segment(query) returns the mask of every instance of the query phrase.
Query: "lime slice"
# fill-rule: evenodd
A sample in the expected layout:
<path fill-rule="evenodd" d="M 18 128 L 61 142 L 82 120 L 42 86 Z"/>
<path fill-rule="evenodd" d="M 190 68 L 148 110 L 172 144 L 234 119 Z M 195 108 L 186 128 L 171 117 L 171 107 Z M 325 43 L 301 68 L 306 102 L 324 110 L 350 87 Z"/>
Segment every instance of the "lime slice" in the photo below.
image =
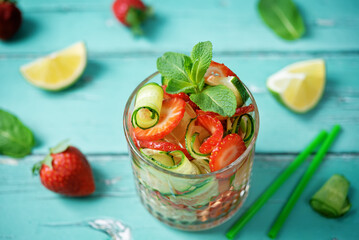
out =
<path fill-rule="evenodd" d="M 267 81 L 267 87 L 272 94 L 278 101 L 291 110 L 298 113 L 304 113 L 315 107 L 319 101 L 323 93 L 325 85 L 325 64 L 323 59 L 316 59 L 295 63 L 290 65 L 269 77 Z"/>
<path fill-rule="evenodd" d="M 48 90 L 56 91 L 64 89 L 70 86 L 76 82 L 82 74 L 86 66 L 86 48 L 83 42 L 79 42 L 65 49 L 52 53 L 49 55 L 38 59 L 32 62 L 25 65 L 21 66 L 20 71 L 25 78 L 32 84 L 38 87 Z"/>

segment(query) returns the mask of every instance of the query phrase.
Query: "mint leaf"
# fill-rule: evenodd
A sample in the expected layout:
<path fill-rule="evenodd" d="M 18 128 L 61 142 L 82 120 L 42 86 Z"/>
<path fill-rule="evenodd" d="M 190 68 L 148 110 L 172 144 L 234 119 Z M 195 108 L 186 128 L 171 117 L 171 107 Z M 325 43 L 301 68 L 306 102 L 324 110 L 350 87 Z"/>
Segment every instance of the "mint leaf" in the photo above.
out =
<path fill-rule="evenodd" d="M 0 109 L 0 154 L 2 154 L 17 158 L 23 157 L 31 153 L 31 149 L 35 144 L 33 133 L 15 116 L 5 111 Z"/>
<path fill-rule="evenodd" d="M 191 72 L 191 77 L 198 87 L 200 91 L 203 89 L 204 83 L 204 76 L 206 72 L 210 65 L 212 58 L 212 44 L 209 40 L 205 42 L 201 42 L 195 45 L 192 50 L 191 55 L 191 57 L 193 64 Z"/>
<path fill-rule="evenodd" d="M 163 77 L 168 80 L 168 85 L 166 91 L 169 93 L 173 94 L 181 92 L 190 93 L 195 93 L 197 88 L 195 82 L 194 83 L 189 75 L 192 67 L 192 60 L 187 56 L 183 54 L 171 52 L 166 52 L 164 55 L 157 59 L 157 68 Z"/>
<path fill-rule="evenodd" d="M 221 85 L 216 85 L 218 86 L 208 87 L 200 93 L 190 95 L 190 99 L 200 107 L 204 111 L 210 111 L 215 112 L 223 116 L 233 116 L 235 112 L 237 104 L 235 95 L 230 89 L 225 86 Z"/>
<path fill-rule="evenodd" d="M 260 0 L 258 4 L 258 10 L 264 22 L 279 36 L 284 39 L 289 40 L 294 40 L 301 37 L 304 33 L 306 29 L 302 18 L 298 10 L 292 0 Z"/>

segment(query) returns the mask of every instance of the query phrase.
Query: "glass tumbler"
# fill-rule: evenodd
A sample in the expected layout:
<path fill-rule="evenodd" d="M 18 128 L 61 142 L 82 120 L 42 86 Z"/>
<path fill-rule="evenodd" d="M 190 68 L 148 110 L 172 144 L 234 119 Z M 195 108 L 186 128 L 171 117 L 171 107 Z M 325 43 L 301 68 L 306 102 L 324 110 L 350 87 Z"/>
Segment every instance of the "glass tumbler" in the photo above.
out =
<path fill-rule="evenodd" d="M 254 118 L 254 134 L 245 151 L 242 155 L 231 164 L 220 170 L 210 173 L 194 175 L 188 175 L 171 172 L 156 165 L 154 163 L 142 156 L 133 139 L 132 134 L 133 127 L 130 120 L 134 105 L 135 97 L 138 90 L 149 81 L 154 82 L 160 82 L 160 74 L 156 72 L 140 83 L 130 96 L 125 107 L 123 123 L 125 135 L 129 149 L 134 177 L 137 191 L 143 205 L 151 214 L 162 222 L 173 227 L 184 230 L 195 231 L 209 229 L 219 225 L 229 219 L 243 204 L 248 194 L 249 188 L 249 183 L 254 155 L 255 143 L 257 138 L 259 126 L 259 117 L 256 103 L 252 95 L 245 85 L 249 97 L 245 105 L 253 104 L 255 110 L 249 114 Z"/>

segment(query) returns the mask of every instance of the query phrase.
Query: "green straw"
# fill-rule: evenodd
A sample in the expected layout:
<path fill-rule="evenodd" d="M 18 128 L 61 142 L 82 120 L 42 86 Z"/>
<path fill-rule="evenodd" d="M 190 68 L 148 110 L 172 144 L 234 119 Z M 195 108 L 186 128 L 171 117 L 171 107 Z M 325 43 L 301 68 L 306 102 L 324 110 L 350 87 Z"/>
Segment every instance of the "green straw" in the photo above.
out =
<path fill-rule="evenodd" d="M 340 130 L 340 125 L 335 125 L 329 135 L 324 142 L 315 156 L 296 188 L 274 223 L 268 234 L 269 238 L 275 238 L 280 230 L 286 219 L 290 213 L 298 199 L 316 170 L 319 166 L 323 159 L 326 153 L 335 139 Z"/>
<path fill-rule="evenodd" d="M 244 214 L 231 228 L 226 235 L 228 239 L 233 239 L 235 236 L 245 225 L 255 214 L 278 189 L 305 160 L 318 145 L 323 142 L 323 140 L 328 136 L 327 132 L 323 130 L 316 137 L 295 159 L 273 183 L 256 201 Z"/>

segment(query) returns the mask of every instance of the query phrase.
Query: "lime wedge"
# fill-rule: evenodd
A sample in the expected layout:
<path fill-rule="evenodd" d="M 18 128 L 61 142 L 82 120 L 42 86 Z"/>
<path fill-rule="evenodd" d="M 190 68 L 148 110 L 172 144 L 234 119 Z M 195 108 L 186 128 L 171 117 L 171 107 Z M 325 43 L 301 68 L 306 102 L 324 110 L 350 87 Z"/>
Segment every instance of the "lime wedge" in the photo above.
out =
<path fill-rule="evenodd" d="M 64 89 L 70 86 L 76 82 L 82 74 L 86 66 L 87 59 L 86 55 L 86 48 L 83 42 L 79 42 L 72 45 L 67 48 L 38 59 L 25 65 L 21 66 L 20 71 L 24 77 L 26 79 L 32 84 L 36 86 L 47 90 L 56 91 Z"/>
<path fill-rule="evenodd" d="M 319 101 L 323 93 L 325 85 L 325 64 L 323 59 L 315 59 L 295 63 L 286 67 L 269 77 L 267 81 L 267 87 L 272 94 L 278 101 L 291 110 L 298 113 L 304 113 L 315 107 Z"/>

